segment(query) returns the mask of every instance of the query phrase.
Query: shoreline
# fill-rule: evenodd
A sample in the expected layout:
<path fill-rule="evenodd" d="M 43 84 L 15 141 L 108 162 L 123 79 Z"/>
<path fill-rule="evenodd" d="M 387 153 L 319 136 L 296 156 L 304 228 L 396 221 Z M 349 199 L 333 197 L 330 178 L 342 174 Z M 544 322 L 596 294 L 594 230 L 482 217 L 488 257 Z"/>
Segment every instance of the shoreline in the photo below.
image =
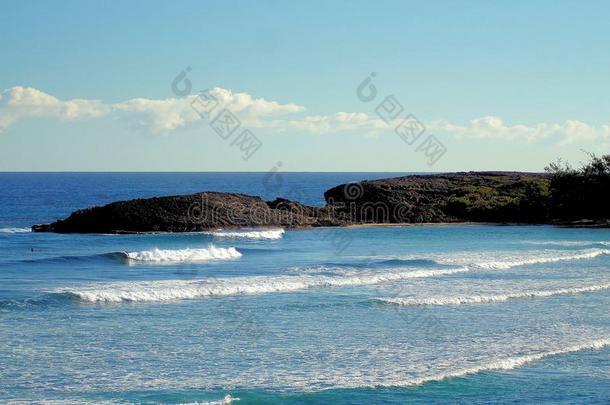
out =
<path fill-rule="evenodd" d="M 48 224 L 32 225 L 32 232 L 127 234 L 204 232 L 219 229 L 244 229 L 262 227 L 278 227 L 289 229 L 328 227 L 405 227 L 418 226 L 483 225 L 505 226 L 542 225 L 578 228 L 610 228 L 610 221 L 603 219 L 568 219 L 574 216 L 557 217 L 546 205 L 549 180 L 545 175 L 522 172 L 459 172 L 429 175 L 414 175 L 341 184 L 324 191 L 325 206 L 309 206 L 294 200 L 278 197 L 272 201 L 266 201 L 257 196 L 238 193 L 208 192 L 117 201 L 105 205 L 76 210 L 67 217 Z"/>
<path fill-rule="evenodd" d="M 287 231 L 298 231 L 324 229 L 332 230 L 339 229 L 389 228 L 432 227 L 469 226 L 478 226 L 499 227 L 512 226 L 516 227 L 525 226 L 567 228 L 602 229 L 610 229 L 610 224 L 605 223 L 585 224 L 555 223 L 532 223 L 518 222 L 502 223 L 486 222 L 464 221 L 457 221 L 453 222 L 435 222 L 413 223 L 369 223 L 351 224 L 336 226 L 305 226 L 287 227 L 271 225 L 263 226 L 227 227 L 196 231 L 175 232 L 169 231 L 121 231 L 100 233 L 94 232 L 78 233 L 80 232 L 69 232 L 66 234 L 97 235 L 115 236 L 122 235 L 162 235 L 185 234 L 211 234 L 222 231 L 249 231 L 272 230 L 283 229 Z"/>

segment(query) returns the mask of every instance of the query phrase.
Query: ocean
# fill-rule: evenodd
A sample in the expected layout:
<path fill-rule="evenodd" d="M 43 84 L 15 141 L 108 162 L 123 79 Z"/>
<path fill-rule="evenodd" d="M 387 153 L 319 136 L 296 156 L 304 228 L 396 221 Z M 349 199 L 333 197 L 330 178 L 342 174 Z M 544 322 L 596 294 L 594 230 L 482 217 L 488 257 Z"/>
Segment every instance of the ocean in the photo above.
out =
<path fill-rule="evenodd" d="M 124 199 L 208 191 L 232 191 L 272 198 L 298 196 L 304 203 L 322 206 L 324 190 L 345 182 L 401 175 L 396 173 L 0 173 L 0 402 L 146 404 L 324 404 L 497 403 L 610 404 L 610 230 L 539 226 L 445 225 L 355 228 L 214 230 L 206 233 L 129 235 L 65 235 L 28 232 L 30 226 L 64 217 L 74 210 Z"/>

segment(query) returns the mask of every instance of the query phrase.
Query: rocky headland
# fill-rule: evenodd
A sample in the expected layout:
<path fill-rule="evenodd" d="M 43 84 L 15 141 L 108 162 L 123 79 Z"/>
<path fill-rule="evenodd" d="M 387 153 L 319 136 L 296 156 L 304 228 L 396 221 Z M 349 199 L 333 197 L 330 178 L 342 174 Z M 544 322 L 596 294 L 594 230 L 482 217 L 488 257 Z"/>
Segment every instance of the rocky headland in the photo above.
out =
<path fill-rule="evenodd" d="M 205 192 L 194 194 L 119 201 L 102 206 L 83 209 L 50 224 L 34 225 L 31 229 L 36 232 L 80 233 L 194 232 L 220 228 L 273 227 L 296 228 L 300 227 L 343 226 L 365 224 L 400 224 L 470 222 L 503 223 L 575 223 L 574 218 L 552 218 L 548 205 L 552 176 L 545 174 L 514 172 L 467 172 L 430 175 L 416 175 L 343 184 L 327 190 L 324 194 L 326 206 L 314 207 L 281 198 L 266 202 L 259 197 L 233 193 Z"/>

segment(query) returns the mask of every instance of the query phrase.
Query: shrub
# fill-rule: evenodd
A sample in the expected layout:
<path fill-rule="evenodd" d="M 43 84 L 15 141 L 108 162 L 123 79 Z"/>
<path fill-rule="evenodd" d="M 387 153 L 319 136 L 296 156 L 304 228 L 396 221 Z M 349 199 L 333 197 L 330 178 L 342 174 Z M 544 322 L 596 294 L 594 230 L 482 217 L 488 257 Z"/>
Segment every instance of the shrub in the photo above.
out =
<path fill-rule="evenodd" d="M 597 220 L 610 218 L 610 207 L 609 203 L 610 191 L 610 155 L 599 157 L 589 153 L 589 161 L 576 169 L 560 160 L 544 168 L 550 177 L 549 204 L 550 216 L 554 218 L 572 220 L 584 219 Z"/>

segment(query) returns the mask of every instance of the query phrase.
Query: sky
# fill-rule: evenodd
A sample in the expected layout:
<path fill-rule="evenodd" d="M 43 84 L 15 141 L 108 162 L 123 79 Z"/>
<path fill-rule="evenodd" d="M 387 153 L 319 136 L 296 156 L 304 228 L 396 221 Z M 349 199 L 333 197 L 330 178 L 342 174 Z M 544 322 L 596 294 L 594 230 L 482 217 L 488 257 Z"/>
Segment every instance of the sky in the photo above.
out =
<path fill-rule="evenodd" d="M 586 159 L 585 151 L 602 155 L 610 149 L 610 23 L 610 1 L 540 1 L 309 1 L 305 2 L 257 1 L 51 1 L 5 0 L 0 3 L 0 171 L 266 171 L 278 166 L 282 171 L 338 171 L 427 172 L 485 170 L 542 171 L 547 164 L 560 158 L 576 164 Z"/>

